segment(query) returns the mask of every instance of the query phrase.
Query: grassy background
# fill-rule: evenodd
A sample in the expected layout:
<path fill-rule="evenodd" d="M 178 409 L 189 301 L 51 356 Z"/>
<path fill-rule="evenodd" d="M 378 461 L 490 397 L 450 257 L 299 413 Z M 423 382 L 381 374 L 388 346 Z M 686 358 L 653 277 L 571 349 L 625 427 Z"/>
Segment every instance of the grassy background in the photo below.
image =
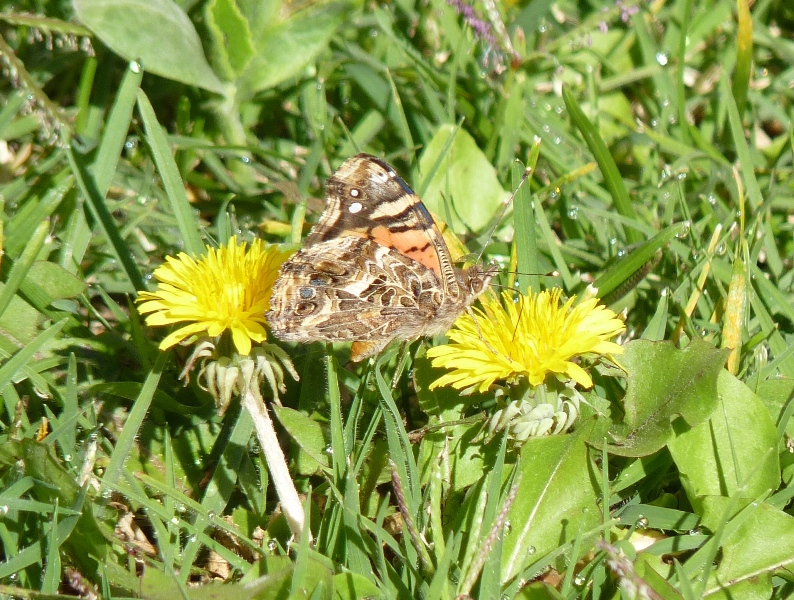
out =
<path fill-rule="evenodd" d="M 0 198 L 3 203 L 0 308 L 0 541 L 0 593 L 38 597 L 95 593 L 108 597 L 200 597 L 193 584 L 225 579 L 228 592 L 265 598 L 312 597 L 613 597 L 636 590 L 665 597 L 787 598 L 794 590 L 794 525 L 791 518 L 794 367 L 792 280 L 792 107 L 794 11 L 787 0 L 642 2 L 474 3 L 469 23 L 446 2 L 280 4 L 225 0 L 171 3 L 21 2 L 1 12 Z M 233 406 L 222 418 L 200 386 L 176 381 L 189 350 L 160 354 L 130 302 L 165 256 L 223 242 L 231 235 L 297 244 L 322 208 L 322 183 L 343 160 L 361 149 L 385 157 L 463 239 L 469 251 L 506 265 L 500 284 L 529 288 L 560 286 L 573 295 L 595 282 L 606 302 L 626 314 L 628 379 L 598 376 L 590 415 L 568 435 L 532 440 L 522 447 L 474 439 L 494 400 L 426 390 L 432 376 L 421 350 L 392 395 L 393 351 L 376 365 L 345 368 L 347 349 L 291 348 L 302 381 L 292 383 L 276 415 L 298 487 L 306 496 L 317 545 L 292 547 L 246 414 Z M 533 176 L 504 215 L 501 206 L 524 169 L 515 160 L 534 163 Z M 398 512 L 388 459 L 395 462 L 415 534 Z M 474 421 L 412 439 L 404 432 L 459 418 Z"/>

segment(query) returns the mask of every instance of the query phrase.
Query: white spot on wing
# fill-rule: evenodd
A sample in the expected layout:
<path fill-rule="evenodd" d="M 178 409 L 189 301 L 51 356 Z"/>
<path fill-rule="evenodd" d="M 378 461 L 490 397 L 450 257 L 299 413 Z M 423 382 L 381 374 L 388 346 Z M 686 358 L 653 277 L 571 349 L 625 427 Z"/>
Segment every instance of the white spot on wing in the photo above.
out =
<path fill-rule="evenodd" d="M 349 212 L 354 214 L 359 212 L 362 210 L 363 206 L 360 202 L 354 202 L 348 208 Z"/>
<path fill-rule="evenodd" d="M 358 197 L 360 193 L 358 189 L 354 188 L 352 188 L 349 193 L 351 197 Z"/>

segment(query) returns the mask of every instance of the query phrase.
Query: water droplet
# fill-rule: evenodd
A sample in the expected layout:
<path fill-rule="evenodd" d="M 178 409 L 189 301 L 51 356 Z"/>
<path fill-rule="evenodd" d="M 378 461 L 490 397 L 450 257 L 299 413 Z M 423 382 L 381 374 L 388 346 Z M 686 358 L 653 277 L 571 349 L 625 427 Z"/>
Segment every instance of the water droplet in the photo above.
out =
<path fill-rule="evenodd" d="M 179 521 L 178 517 L 175 516 L 170 519 L 171 524 L 176 525 L 180 524 L 179 523 Z"/>
<path fill-rule="evenodd" d="M 178 512 L 181 514 L 186 512 L 186 507 L 183 503 L 179 503 L 176 507 L 177 512 Z"/>
<path fill-rule="evenodd" d="M 278 549 L 278 545 L 277 541 L 273 538 L 268 539 L 266 546 L 271 553 L 275 553 Z"/>
<path fill-rule="evenodd" d="M 533 546 L 529 546 L 527 549 L 527 555 L 530 556 L 534 555 L 536 552 L 536 548 Z"/>
<path fill-rule="evenodd" d="M 683 171 L 681 172 L 679 172 L 676 176 L 676 178 L 678 181 L 682 181 L 686 180 L 687 176 L 687 173 Z"/>
<path fill-rule="evenodd" d="M 724 242 L 720 242 L 715 249 L 715 253 L 716 255 L 721 256 L 725 254 L 727 250 L 727 246 Z"/>
<path fill-rule="evenodd" d="M 189 536 L 188 537 L 188 542 L 193 543 L 195 543 L 196 542 L 198 538 L 197 534 L 194 533 Z"/>
<path fill-rule="evenodd" d="M 649 523 L 648 519 L 644 516 L 640 515 L 637 519 L 635 523 L 636 528 L 639 529 L 645 529 L 648 527 Z"/>
<path fill-rule="evenodd" d="M 249 164 L 252 162 L 250 157 L 246 156 L 241 156 L 243 157 L 240 157 L 241 162 L 242 162 L 245 164 Z"/>
<path fill-rule="evenodd" d="M 708 202 L 711 206 L 715 206 L 717 203 L 717 198 L 714 194 L 710 194 L 706 197 Z"/>
<path fill-rule="evenodd" d="M 63 456 L 63 460 L 66 462 L 71 462 L 73 458 L 71 454 L 66 454 Z"/>
<path fill-rule="evenodd" d="M 578 215 L 579 209 L 578 205 L 573 205 L 568 209 L 567 214 L 567 216 L 572 220 L 576 220 L 578 219 Z"/>
<path fill-rule="evenodd" d="M 585 577 L 580 574 L 576 575 L 573 582 L 575 586 L 580 587 L 584 585 L 586 581 Z"/>
<path fill-rule="evenodd" d="M 0 507 L 0 516 L 6 515 L 9 511 L 9 507 L 7 505 L 3 505 L 1 506 Z"/>
<path fill-rule="evenodd" d="M 330 456 L 331 455 L 333 455 L 333 449 L 331 445 L 330 444 L 325 447 L 324 452 Z"/>
<path fill-rule="evenodd" d="M 669 56 L 665 53 L 660 51 L 656 53 L 655 57 L 658 63 L 662 66 L 666 66 L 669 60 Z"/>
<path fill-rule="evenodd" d="M 512 530 L 512 525 L 510 521 L 508 520 L 506 520 L 504 525 L 504 529 L 506 534 L 510 534 Z"/>
<path fill-rule="evenodd" d="M 134 60 L 129 63 L 129 68 L 132 72 L 137 73 L 139 73 L 144 69 L 140 60 Z"/>
<path fill-rule="evenodd" d="M 208 511 L 207 516 L 208 519 L 210 520 L 214 520 L 216 517 L 216 513 L 213 511 Z"/>

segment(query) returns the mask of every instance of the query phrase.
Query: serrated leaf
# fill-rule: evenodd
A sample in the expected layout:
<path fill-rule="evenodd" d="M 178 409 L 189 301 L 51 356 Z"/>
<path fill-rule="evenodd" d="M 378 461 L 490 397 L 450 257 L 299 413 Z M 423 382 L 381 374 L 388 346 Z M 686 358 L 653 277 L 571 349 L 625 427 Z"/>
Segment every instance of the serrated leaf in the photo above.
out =
<path fill-rule="evenodd" d="M 625 456 L 647 456 L 663 447 L 673 436 L 672 421 L 681 417 L 689 427 L 695 427 L 710 416 L 717 404 L 717 378 L 727 356 L 727 350 L 719 350 L 705 342 L 694 340 L 685 350 L 679 350 L 671 342 L 655 342 L 637 340 L 625 345 L 625 353 L 619 360 L 628 373 L 628 387 L 624 402 L 625 414 L 623 431 L 613 430 L 616 445 L 610 446 L 610 453 Z"/>
<path fill-rule="evenodd" d="M 499 182 L 496 171 L 471 135 L 464 130 L 450 125 L 442 125 L 427 146 L 419 161 L 419 168 L 422 175 L 431 179 L 423 182 L 422 198 L 425 205 L 458 234 L 481 231 L 490 221 L 497 210 L 509 196 Z M 449 137 L 454 134 L 454 139 L 446 151 Z"/>
<path fill-rule="evenodd" d="M 210 66 L 205 57 L 200 38 L 186 13 L 173 0 L 73 0 L 74 9 L 79 19 L 112 50 L 128 61 L 140 61 L 145 71 L 221 94 L 225 94 L 225 87 Z"/>

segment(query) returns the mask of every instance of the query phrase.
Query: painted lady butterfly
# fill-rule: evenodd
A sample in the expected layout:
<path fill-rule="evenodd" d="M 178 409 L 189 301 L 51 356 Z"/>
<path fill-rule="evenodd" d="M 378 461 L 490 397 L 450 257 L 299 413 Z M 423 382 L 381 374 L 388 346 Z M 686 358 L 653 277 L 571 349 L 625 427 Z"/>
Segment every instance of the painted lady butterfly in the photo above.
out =
<path fill-rule="evenodd" d="M 267 318 L 276 337 L 286 341 L 353 341 L 351 360 L 358 361 L 376 354 L 395 339 L 408 340 L 445 333 L 461 313 L 481 294 L 498 271 L 496 266 L 461 269 L 455 267 L 443 238 L 426 207 L 394 169 L 382 160 L 367 154 L 359 154 L 344 162 L 327 182 L 327 205 L 325 211 L 299 251 L 284 264 L 274 288 Z"/>

